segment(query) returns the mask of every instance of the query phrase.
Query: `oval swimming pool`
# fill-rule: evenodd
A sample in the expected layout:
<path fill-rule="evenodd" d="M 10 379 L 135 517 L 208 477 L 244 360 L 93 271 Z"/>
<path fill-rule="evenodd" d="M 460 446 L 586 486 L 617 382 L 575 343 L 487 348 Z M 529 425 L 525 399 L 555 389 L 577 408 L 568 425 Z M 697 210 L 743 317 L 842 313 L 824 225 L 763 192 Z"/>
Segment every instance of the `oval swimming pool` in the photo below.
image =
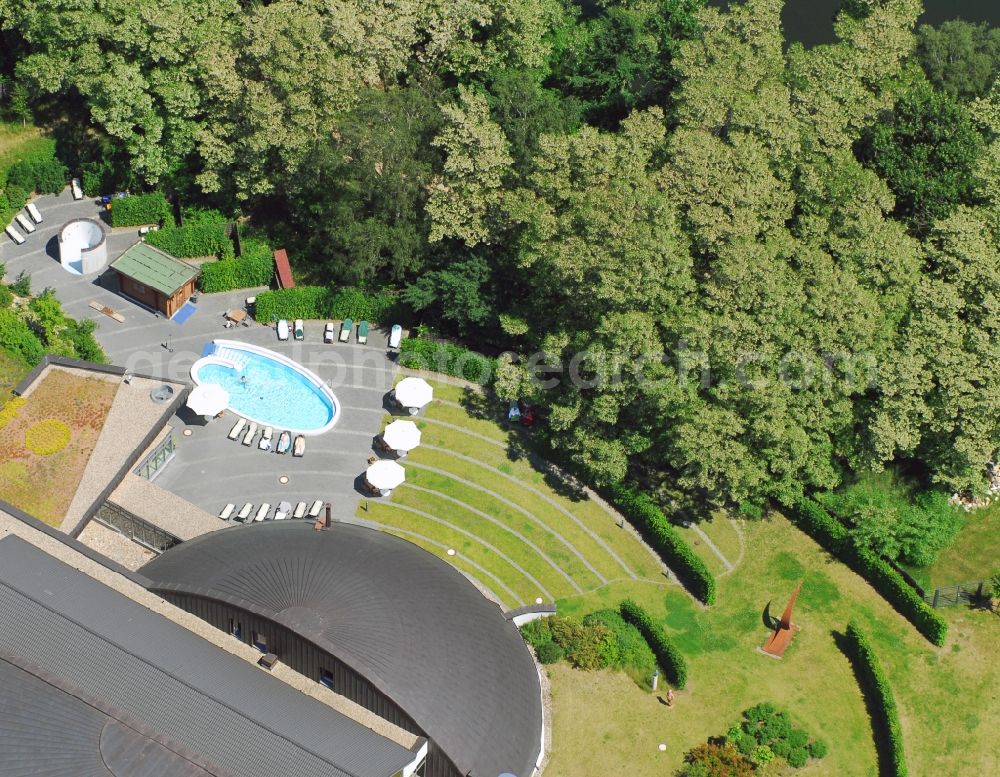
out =
<path fill-rule="evenodd" d="M 195 384 L 219 384 L 230 394 L 229 409 L 251 421 L 280 430 L 288 430 L 294 434 L 315 435 L 328 431 L 339 418 L 339 404 L 334 394 L 315 374 L 282 355 L 264 348 L 232 340 L 215 340 L 206 347 L 205 355 L 191 367 L 191 376 Z"/>

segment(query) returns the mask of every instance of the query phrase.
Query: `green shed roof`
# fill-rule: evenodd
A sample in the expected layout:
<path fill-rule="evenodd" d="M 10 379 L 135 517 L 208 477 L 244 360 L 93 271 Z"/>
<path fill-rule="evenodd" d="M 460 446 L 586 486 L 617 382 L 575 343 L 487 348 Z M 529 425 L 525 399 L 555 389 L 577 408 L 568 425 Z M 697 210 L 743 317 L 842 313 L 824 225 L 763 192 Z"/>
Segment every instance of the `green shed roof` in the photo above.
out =
<path fill-rule="evenodd" d="M 143 285 L 147 286 L 167 295 L 172 295 L 179 289 L 198 275 L 198 269 L 167 254 L 145 243 L 140 242 L 132 246 L 110 265 L 111 268 Z"/>

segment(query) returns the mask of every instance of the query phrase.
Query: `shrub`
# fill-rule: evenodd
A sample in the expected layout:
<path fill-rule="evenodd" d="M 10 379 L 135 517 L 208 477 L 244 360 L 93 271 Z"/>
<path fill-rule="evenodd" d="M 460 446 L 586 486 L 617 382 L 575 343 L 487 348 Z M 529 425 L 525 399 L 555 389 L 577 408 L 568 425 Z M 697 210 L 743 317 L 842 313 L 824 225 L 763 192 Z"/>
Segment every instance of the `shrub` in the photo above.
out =
<path fill-rule="evenodd" d="M 809 738 L 808 734 L 803 729 L 792 729 L 787 738 L 790 745 L 794 748 L 799 748 L 804 747 L 808 744 Z"/>
<path fill-rule="evenodd" d="M 38 455 L 51 455 L 61 450 L 69 443 L 71 436 L 70 427 L 64 422 L 57 419 L 45 419 L 35 423 L 26 431 L 25 440 L 25 445 L 29 450 Z"/>
<path fill-rule="evenodd" d="M 550 618 L 546 617 L 530 621 L 523 625 L 520 630 L 522 637 L 526 642 L 537 650 L 544 644 L 552 641 L 552 634 L 550 626 Z"/>
<path fill-rule="evenodd" d="M 787 758 L 792 748 L 788 741 L 784 740 L 778 740 L 770 746 L 775 756 L 788 759 Z"/>
<path fill-rule="evenodd" d="M 948 626 L 946 621 L 925 602 L 920 594 L 886 561 L 867 548 L 859 548 L 850 537 L 846 528 L 814 500 L 804 497 L 796 501 L 790 512 L 790 519 L 831 553 L 864 577 L 891 605 L 914 625 L 918 631 L 934 644 L 940 646 L 946 639 Z"/>
<path fill-rule="evenodd" d="M 21 297 L 28 297 L 31 293 L 31 275 L 22 270 L 18 275 L 14 282 L 10 286 L 10 290 L 15 294 Z"/>
<path fill-rule="evenodd" d="M 698 746 L 689 751 L 685 757 L 685 765 L 679 773 L 680 777 L 751 777 L 754 773 L 754 765 L 741 752 L 730 746 L 711 743 L 707 743 Z"/>
<path fill-rule="evenodd" d="M 805 748 L 800 747 L 796 748 L 793 748 L 787 757 L 789 765 L 795 768 L 801 768 L 807 764 L 809 757 L 809 753 Z"/>
<path fill-rule="evenodd" d="M 656 504 L 645 494 L 623 484 L 616 484 L 610 488 L 608 495 L 612 502 L 652 546 L 685 587 L 697 598 L 708 606 L 716 601 L 716 587 L 714 578 L 706 565 L 682 538 Z"/>
<path fill-rule="evenodd" d="M 21 319 L 13 309 L 2 309 L 0 313 L 0 347 L 18 357 L 30 366 L 36 366 L 46 354 L 42 343 L 25 321 Z"/>
<path fill-rule="evenodd" d="M 893 777 L 906 777 L 907 773 L 902 737 L 902 732 L 893 693 L 879 661 L 867 637 L 854 623 L 847 626 L 846 635 L 847 652 L 858 674 L 861 683 L 870 699 L 875 710 L 875 719 L 873 723 L 880 736 L 876 737 L 877 742 L 884 745 L 889 751 L 881 753 L 888 767 L 884 771 Z"/>
<path fill-rule="evenodd" d="M 318 286 L 298 286 L 291 289 L 268 291 L 258 294 L 255 310 L 256 320 L 266 323 L 274 319 L 315 319 L 320 318 L 366 320 L 370 322 L 378 322 L 386 320 L 395 303 L 395 298 L 386 292 L 368 293 L 352 288 L 333 290 Z"/>
<path fill-rule="evenodd" d="M 758 766 L 765 766 L 774 759 L 774 754 L 770 747 L 766 745 L 757 745 L 751 754 L 751 760 Z"/>
<path fill-rule="evenodd" d="M 218 256 L 224 252 L 226 244 L 231 242 L 226 224 L 209 223 L 180 227 L 171 227 L 148 233 L 145 239 L 148 243 L 176 257 L 183 258 Z"/>
<path fill-rule="evenodd" d="M 642 670 L 649 675 L 655 666 L 656 660 L 651 649 L 640 631 L 633 625 L 625 621 L 618 610 L 608 608 L 588 614 L 584 619 L 584 624 L 601 623 L 615 635 L 617 646 L 617 660 L 608 666 L 630 667 Z"/>
<path fill-rule="evenodd" d="M 563 658 L 564 652 L 560 646 L 550 640 L 541 644 L 536 650 L 537 656 L 540 663 L 545 664 L 552 664 L 557 662 Z"/>
<path fill-rule="evenodd" d="M 1 283 L 0 284 L 0 309 L 9 308 L 13 301 L 13 294 L 10 289 Z"/>
<path fill-rule="evenodd" d="M 424 369 L 443 373 L 486 386 L 491 384 L 497 368 L 497 361 L 461 347 L 448 343 L 442 343 L 420 338 L 409 338 L 401 342 L 400 365 L 412 369 Z"/>
<path fill-rule="evenodd" d="M 58 194 L 65 188 L 69 176 L 67 168 L 55 158 L 43 161 L 36 162 L 34 166 L 34 190 L 40 193 Z"/>
<path fill-rule="evenodd" d="M 667 637 L 662 628 L 644 608 L 632 601 L 626 600 L 619 605 L 619 610 L 624 620 L 635 626 L 647 641 L 669 682 L 681 690 L 685 687 L 687 678 L 687 668 L 685 659 Z"/>
<path fill-rule="evenodd" d="M 107 363 L 108 359 L 102 348 L 94 336 L 96 325 L 92 319 L 84 319 L 79 321 L 68 321 L 67 333 L 77 358 L 98 363 Z"/>
<path fill-rule="evenodd" d="M 226 224 L 232 220 L 226 217 L 222 212 L 216 209 L 197 206 L 186 206 L 182 208 L 183 224 L 187 227 L 198 225 L 219 224 Z"/>
<path fill-rule="evenodd" d="M 809 754 L 814 758 L 819 759 L 825 757 L 828 752 L 828 748 L 825 741 L 817 739 L 808 745 Z"/>
<path fill-rule="evenodd" d="M 173 224 L 171 207 L 162 192 L 153 192 L 146 194 L 131 195 L 127 197 L 113 200 L 111 212 L 112 216 L 112 223 L 114 227 Z"/>

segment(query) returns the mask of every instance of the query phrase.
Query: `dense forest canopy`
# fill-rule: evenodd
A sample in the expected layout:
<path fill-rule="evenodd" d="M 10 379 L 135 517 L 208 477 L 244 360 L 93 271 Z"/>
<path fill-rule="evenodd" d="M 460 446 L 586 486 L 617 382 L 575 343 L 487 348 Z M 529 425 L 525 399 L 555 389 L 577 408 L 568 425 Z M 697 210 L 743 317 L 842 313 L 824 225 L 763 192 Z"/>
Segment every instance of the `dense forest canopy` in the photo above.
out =
<path fill-rule="evenodd" d="M 526 357 L 504 367 L 501 396 L 530 395 L 546 408 L 546 433 L 555 449 L 598 484 L 632 475 L 719 503 L 787 501 L 806 490 L 836 486 L 851 474 L 908 461 L 948 490 L 977 490 L 1000 439 L 998 361 L 1000 122 L 996 33 L 962 23 L 916 31 L 920 0 L 853 0 L 835 22 L 839 42 L 807 49 L 783 40 L 780 0 L 748 0 L 725 13 L 695 0 L 606 0 L 586 10 L 562 0 L 35 0 L 27 4 L 0 0 L 6 75 L 29 95 L 38 120 L 55 128 L 64 162 L 102 177 L 107 187 L 159 187 L 249 216 L 289 241 L 299 273 L 326 283 L 395 287 L 423 321 L 448 334 Z M 561 366 L 556 384 L 541 390 L 526 372 L 538 363 Z"/>

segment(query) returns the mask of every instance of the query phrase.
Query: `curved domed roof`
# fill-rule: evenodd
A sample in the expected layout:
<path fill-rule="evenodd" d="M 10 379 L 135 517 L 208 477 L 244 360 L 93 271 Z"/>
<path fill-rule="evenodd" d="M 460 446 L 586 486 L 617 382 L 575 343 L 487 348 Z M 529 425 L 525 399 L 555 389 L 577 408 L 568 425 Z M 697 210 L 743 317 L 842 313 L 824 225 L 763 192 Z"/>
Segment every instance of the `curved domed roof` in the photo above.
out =
<path fill-rule="evenodd" d="M 533 660 L 517 629 L 454 568 L 409 542 L 370 528 L 340 523 L 325 531 L 315 531 L 309 522 L 284 521 L 229 528 L 175 546 L 139 570 L 152 581 L 152 590 L 182 593 L 223 601 L 265 616 L 334 655 L 363 676 L 408 714 L 462 772 L 491 777 L 505 773 L 530 777 L 541 748 L 542 715 L 539 680 Z"/>

